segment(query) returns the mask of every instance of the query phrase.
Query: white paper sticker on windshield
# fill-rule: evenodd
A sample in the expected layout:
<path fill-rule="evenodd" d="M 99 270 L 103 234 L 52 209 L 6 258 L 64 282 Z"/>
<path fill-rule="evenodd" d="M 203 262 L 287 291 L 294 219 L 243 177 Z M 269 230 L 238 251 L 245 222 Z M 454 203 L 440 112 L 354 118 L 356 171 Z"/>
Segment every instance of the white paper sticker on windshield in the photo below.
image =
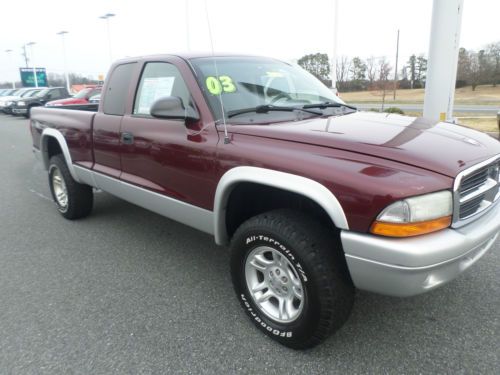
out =
<path fill-rule="evenodd" d="M 137 113 L 142 114 L 150 114 L 150 108 L 153 103 L 159 98 L 167 96 L 171 96 L 173 85 L 176 77 L 155 77 L 153 78 L 145 78 L 142 85 L 141 90 L 139 104 L 138 108 Z"/>

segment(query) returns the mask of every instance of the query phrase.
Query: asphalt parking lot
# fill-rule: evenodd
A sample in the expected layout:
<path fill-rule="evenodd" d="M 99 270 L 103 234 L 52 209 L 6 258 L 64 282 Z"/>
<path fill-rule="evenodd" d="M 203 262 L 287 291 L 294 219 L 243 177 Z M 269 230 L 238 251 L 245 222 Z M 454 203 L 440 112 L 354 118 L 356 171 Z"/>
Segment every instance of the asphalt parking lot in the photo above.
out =
<path fill-rule="evenodd" d="M 454 282 L 428 294 L 408 299 L 391 298 L 358 292 L 352 317 L 339 332 L 317 348 L 301 353 L 280 346 L 257 331 L 242 311 L 233 293 L 228 270 L 228 250 L 215 245 L 209 236 L 102 193 L 97 193 L 93 214 L 87 219 L 71 222 L 60 217 L 49 197 L 46 174 L 32 156 L 28 120 L 0 115 L 0 224 L 0 374 L 141 374 L 158 373 L 221 374 L 248 373 L 258 374 L 395 373 L 498 374 L 500 366 L 500 241 L 480 262 Z"/>

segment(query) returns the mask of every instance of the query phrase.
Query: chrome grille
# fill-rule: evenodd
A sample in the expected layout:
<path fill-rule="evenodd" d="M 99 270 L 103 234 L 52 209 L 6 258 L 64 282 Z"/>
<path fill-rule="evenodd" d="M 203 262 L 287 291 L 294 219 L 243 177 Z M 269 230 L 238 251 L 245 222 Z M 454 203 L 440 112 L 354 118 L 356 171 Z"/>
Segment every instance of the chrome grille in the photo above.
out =
<path fill-rule="evenodd" d="M 454 191 L 454 203 L 453 226 L 458 227 L 466 224 L 474 220 L 479 216 L 487 211 L 493 204 L 499 200 L 500 196 L 500 155 L 476 165 L 460 173 L 455 180 Z"/>

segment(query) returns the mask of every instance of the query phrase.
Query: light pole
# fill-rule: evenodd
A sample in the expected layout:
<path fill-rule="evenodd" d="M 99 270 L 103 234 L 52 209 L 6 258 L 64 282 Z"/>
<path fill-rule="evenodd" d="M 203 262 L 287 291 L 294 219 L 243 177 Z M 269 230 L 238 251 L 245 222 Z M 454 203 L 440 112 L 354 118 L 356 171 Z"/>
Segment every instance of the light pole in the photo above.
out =
<path fill-rule="evenodd" d="M 9 55 L 10 65 L 13 66 L 12 53 L 13 51 L 11 49 L 8 49 L 4 51 Z M 15 81 L 13 78 L 12 83 L 12 88 L 15 89 Z"/>
<path fill-rule="evenodd" d="M 189 14 L 189 0 L 185 0 L 185 15 L 186 33 L 186 40 L 187 50 L 190 51 L 191 49 L 190 42 L 190 38 L 189 31 L 190 33 Z"/>
<path fill-rule="evenodd" d="M 33 66 L 33 73 L 35 85 L 38 89 L 38 83 L 36 71 L 36 67 L 34 55 L 34 50 L 33 46 L 37 43 L 33 42 L 30 42 L 26 44 L 26 45 L 30 46 L 31 54 L 31 58 Z"/>
<path fill-rule="evenodd" d="M 338 5 L 338 0 L 334 0 L 334 22 L 333 39 L 332 62 L 331 67 L 332 71 L 331 75 L 332 79 L 332 84 L 331 82 L 332 89 L 336 89 L 338 93 L 337 86 L 337 60 L 338 28 L 338 12 L 339 14 Z"/>
<path fill-rule="evenodd" d="M 69 33 L 66 31 L 61 31 L 57 33 L 56 34 L 56 35 L 60 35 L 62 40 L 63 56 L 64 67 L 64 71 L 66 83 L 66 85 L 68 93 L 70 93 L 71 92 L 70 87 L 70 83 L 67 66 L 66 50 L 65 43 L 65 34 Z"/>
<path fill-rule="evenodd" d="M 110 18 L 115 16 L 117 15 L 112 13 L 108 13 L 98 18 L 102 19 L 106 20 L 107 27 L 108 45 L 109 51 L 109 55 L 110 65 L 112 62 L 112 51 L 111 46 L 110 27 Z"/>
<path fill-rule="evenodd" d="M 433 0 L 433 6 L 427 74 L 425 89 L 423 116 L 428 119 L 443 121 L 452 121 L 455 88 L 456 80 L 462 16 L 464 0 Z"/>

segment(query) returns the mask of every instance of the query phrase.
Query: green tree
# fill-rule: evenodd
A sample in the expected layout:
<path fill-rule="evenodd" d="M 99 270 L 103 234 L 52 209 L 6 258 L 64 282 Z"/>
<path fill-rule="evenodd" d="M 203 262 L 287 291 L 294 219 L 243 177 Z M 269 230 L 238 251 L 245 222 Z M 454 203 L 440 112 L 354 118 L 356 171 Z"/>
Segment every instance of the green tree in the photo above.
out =
<path fill-rule="evenodd" d="M 366 63 L 361 59 L 358 57 L 354 57 L 351 62 L 351 66 L 350 69 L 352 80 L 357 81 L 361 81 L 366 79 L 366 75 L 367 67 Z"/>
<path fill-rule="evenodd" d="M 329 62 L 328 55 L 324 53 L 317 53 L 315 54 L 309 54 L 304 56 L 298 60 L 298 65 L 312 74 L 323 82 L 328 81 L 330 72 L 330 66 Z"/>
<path fill-rule="evenodd" d="M 426 79 L 427 65 L 427 59 L 422 55 L 421 55 L 417 57 L 416 62 L 416 80 L 421 84 L 419 85 L 424 86 L 424 83 Z"/>
<path fill-rule="evenodd" d="M 408 70 L 410 83 L 410 88 L 412 89 L 414 88 L 414 84 L 417 78 L 417 60 L 415 54 L 411 55 L 407 63 Z"/>

